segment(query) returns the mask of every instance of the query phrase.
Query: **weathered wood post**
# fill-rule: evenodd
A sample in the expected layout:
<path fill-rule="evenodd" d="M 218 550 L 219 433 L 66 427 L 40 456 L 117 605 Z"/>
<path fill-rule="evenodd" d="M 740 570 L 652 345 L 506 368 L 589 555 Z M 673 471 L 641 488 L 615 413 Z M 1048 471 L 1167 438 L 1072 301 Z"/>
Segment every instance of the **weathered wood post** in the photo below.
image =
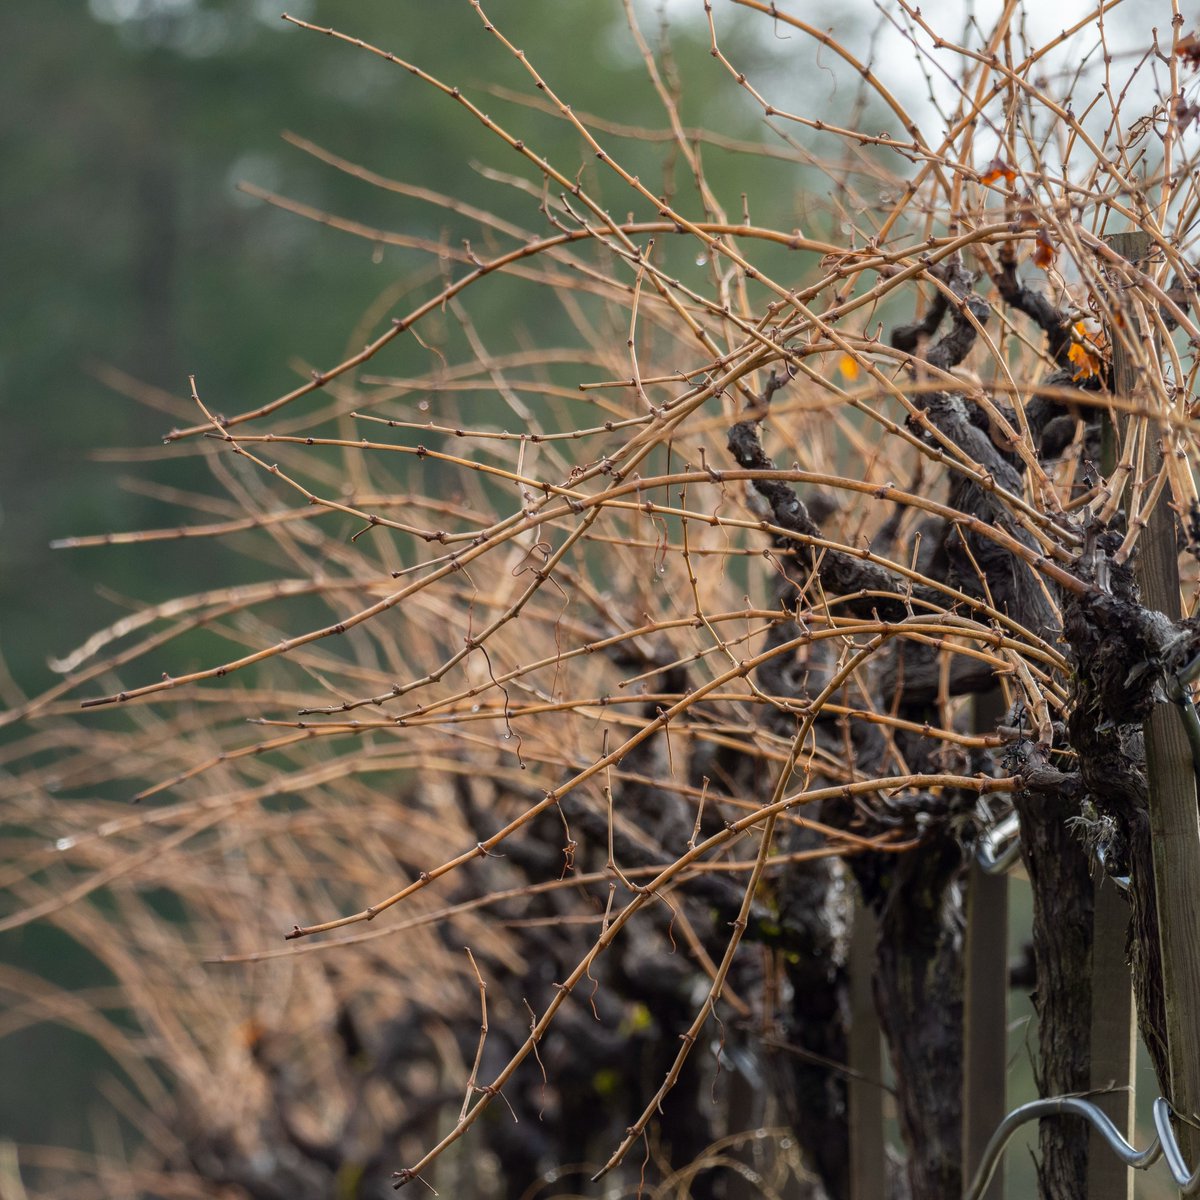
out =
<path fill-rule="evenodd" d="M 886 1152 L 883 1129 L 882 1040 L 873 994 L 878 926 L 873 913 L 863 904 L 856 909 L 849 955 L 850 1021 L 848 1065 L 851 1071 L 848 1088 L 850 1155 L 850 1200 L 886 1200 Z"/>
<path fill-rule="evenodd" d="M 968 869 L 964 969 L 963 1166 L 965 1186 L 973 1179 L 990 1138 L 1006 1114 L 1008 987 L 1008 882 L 1006 874 L 988 874 L 974 861 Z M 992 733 L 1004 714 L 1003 695 L 998 689 L 977 696 L 974 707 L 974 726 L 979 732 Z M 981 1200 L 1002 1200 L 1004 1193 L 1004 1170 L 1001 1162 Z"/>
<path fill-rule="evenodd" d="M 1128 905 L 1112 882 L 1102 878 L 1097 882 L 1093 922 L 1091 1048 L 1091 1099 L 1104 1110 L 1127 1141 L 1132 1141 L 1134 1122 L 1134 1074 L 1136 1051 L 1135 1014 L 1131 974 L 1126 958 L 1126 940 L 1130 914 Z M 1133 1173 L 1108 1149 L 1094 1128 L 1089 1135 L 1088 1200 L 1133 1200 Z"/>
<path fill-rule="evenodd" d="M 1176 1126 L 1183 1155 L 1191 1169 L 1200 1164 L 1200 816 L 1197 809 L 1196 774 L 1188 741 L 1174 704 L 1157 704 L 1145 724 L 1145 736 L 1152 850 L 1165 1001 L 1170 1082 L 1169 1099 L 1181 1119 Z M 1153 510 L 1138 540 L 1136 570 L 1143 605 L 1179 621 L 1181 606 L 1176 526 L 1169 487 Z M 1119 395 L 1149 401 L 1149 394 L 1134 358 L 1113 336 L 1114 390 Z M 1148 257 L 1150 239 L 1146 234 L 1132 233 L 1108 238 L 1110 247 L 1136 264 Z M 1162 465 L 1162 447 L 1157 445 L 1147 459 L 1151 475 Z M 1125 335 L 1133 341 L 1142 335 L 1131 320 L 1126 321 Z"/>
<path fill-rule="evenodd" d="M 1096 885 L 1093 925 L 1092 975 L 1092 1011 L 1090 1033 L 1092 1099 L 1104 1110 L 1127 1141 L 1132 1139 L 1134 1112 L 1134 1066 L 1136 1051 L 1135 1018 L 1132 982 L 1125 952 L 1130 910 L 1115 885 L 1100 877 Z M 1101 1200 L 1133 1200 L 1133 1175 L 1108 1149 L 1094 1129 L 1090 1134 L 1088 1170 L 1089 1196 Z M 1118 463 L 1118 444 L 1128 420 L 1110 412 L 1103 415 L 1102 470 L 1106 479 L 1111 479 Z M 1116 395 L 1131 395 L 1136 384 L 1134 360 L 1111 330 L 1110 343 L 1113 347 L 1113 388 Z M 1118 234 L 1107 239 L 1115 251 L 1134 263 L 1144 260 L 1150 239 L 1143 233 Z"/>

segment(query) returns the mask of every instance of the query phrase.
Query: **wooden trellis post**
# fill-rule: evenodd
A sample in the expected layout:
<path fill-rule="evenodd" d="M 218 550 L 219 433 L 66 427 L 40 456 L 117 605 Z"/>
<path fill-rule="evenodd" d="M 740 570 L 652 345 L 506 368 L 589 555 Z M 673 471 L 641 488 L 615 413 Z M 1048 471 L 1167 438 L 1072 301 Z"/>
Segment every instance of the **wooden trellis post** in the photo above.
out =
<path fill-rule="evenodd" d="M 1092 1010 L 1090 1036 L 1092 1099 L 1104 1110 L 1127 1141 L 1132 1139 L 1134 1116 L 1135 1017 L 1131 979 L 1125 953 L 1130 910 L 1114 884 L 1101 879 L 1096 886 L 1093 922 L 1092 979 Z M 1099 1200 L 1133 1200 L 1133 1173 L 1118 1161 L 1094 1129 L 1090 1132 L 1088 1170 L 1089 1196 Z M 1113 385 L 1116 395 L 1130 396 L 1137 382 L 1133 360 L 1117 337 L 1109 337 L 1113 348 Z M 1124 431 L 1126 420 L 1105 414 L 1101 466 L 1106 478 L 1111 479 L 1117 466 L 1119 433 Z M 1134 263 L 1144 260 L 1150 239 L 1143 233 L 1117 234 L 1107 240 L 1114 250 Z"/>
<path fill-rule="evenodd" d="M 883 1090 L 880 1084 L 882 1063 L 882 1040 L 873 994 L 878 928 L 874 915 L 862 905 L 856 911 L 849 956 L 850 1016 L 848 1067 L 852 1070 L 849 1082 L 850 1200 L 886 1200 L 886 1149 L 883 1131 Z"/>
<path fill-rule="evenodd" d="M 988 874 L 975 862 L 968 870 L 964 970 L 963 1164 L 965 1186 L 974 1176 L 990 1138 L 1006 1114 L 1008 990 L 1008 882 L 1006 874 Z M 997 689 L 976 697 L 974 708 L 974 727 L 981 732 L 993 732 L 1004 711 L 1003 694 Z M 1001 1163 L 981 1200 L 1002 1200 L 1004 1193 L 1004 1171 Z"/>
<path fill-rule="evenodd" d="M 1145 724 L 1145 736 L 1152 851 L 1158 915 L 1170 1073 L 1170 1101 L 1181 1118 L 1177 1126 L 1180 1145 L 1189 1167 L 1194 1170 L 1200 1161 L 1200 847 L 1200 816 L 1197 809 L 1196 774 L 1189 744 L 1174 704 L 1157 704 Z M 1143 604 L 1177 622 L 1182 614 L 1176 526 L 1169 486 L 1151 512 L 1137 543 L 1136 574 Z M 1135 341 L 1141 332 L 1129 322 L 1123 331 L 1112 331 L 1114 390 L 1121 396 L 1146 400 L 1150 395 L 1140 379 L 1137 364 L 1117 333 Z M 1150 255 L 1150 237 L 1142 232 L 1110 236 L 1108 244 L 1131 263 L 1140 264 Z M 1151 478 L 1163 464 L 1159 430 L 1151 421 L 1145 436 L 1155 439 L 1146 463 Z"/>
<path fill-rule="evenodd" d="M 1107 1114 L 1127 1141 L 1132 1141 L 1134 1122 L 1134 1074 L 1136 1051 L 1135 1017 L 1132 983 L 1125 950 L 1130 909 L 1113 882 L 1102 879 L 1097 883 L 1093 921 L 1091 1047 L 1091 1086 L 1094 1094 L 1089 1097 Z M 1089 1136 L 1088 1200 L 1133 1200 L 1133 1171 L 1123 1165 L 1093 1128 Z"/>
<path fill-rule="evenodd" d="M 989 875 L 973 863 L 968 874 L 964 1004 L 963 1145 L 964 1183 L 972 1180 L 991 1137 L 1006 1114 L 1008 958 L 1007 954 L 1008 908 L 1008 880 L 1004 874 Z M 1004 1193 L 1003 1163 L 998 1168 L 982 1200 L 1002 1200 Z"/>

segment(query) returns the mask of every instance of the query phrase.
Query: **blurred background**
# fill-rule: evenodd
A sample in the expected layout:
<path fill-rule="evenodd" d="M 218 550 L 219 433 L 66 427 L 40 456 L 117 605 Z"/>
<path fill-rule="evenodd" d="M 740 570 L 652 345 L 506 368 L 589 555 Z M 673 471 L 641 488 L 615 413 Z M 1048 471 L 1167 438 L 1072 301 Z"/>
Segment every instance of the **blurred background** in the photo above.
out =
<path fill-rule="evenodd" d="M 283 23 L 279 0 L 12 0 L 0 17 L 10 61 L 0 81 L 0 126 L 6 168 L 0 186 L 7 284 L 0 296 L 0 395 L 7 433 L 0 448 L 0 610 L 7 668 L 25 691 L 48 684 L 47 655 L 62 654 L 130 602 L 164 598 L 212 577 L 207 545 L 49 552 L 51 539 L 169 523 L 159 488 L 198 483 L 187 451 L 158 446 L 174 419 L 156 408 L 155 388 L 183 398 L 192 372 L 211 407 L 232 413 L 265 401 L 342 356 L 358 325 L 409 272 L 428 270 L 428 255 L 347 236 L 238 192 L 242 181 L 370 226 L 458 244 L 447 213 L 351 178 L 281 140 L 286 130 L 382 175 L 470 199 L 529 224 L 536 215 L 527 195 L 482 176 L 489 169 L 514 169 L 513 155 L 452 103 L 376 58 Z M 662 122 L 619 6 L 564 0 L 535 5 L 497 0 L 492 11 L 577 105 L 618 120 Z M 495 88 L 530 89 L 466 5 L 430 5 L 409 0 L 362 0 L 353 9 L 353 32 L 465 86 L 500 115 L 535 125 L 548 152 L 575 141 L 558 120 L 532 117 Z M 750 190 L 760 217 L 796 222 L 798 167 L 712 152 L 711 169 L 730 202 Z M 688 119 L 762 138 L 751 107 L 726 89 L 689 86 L 684 106 Z M 715 84 L 705 29 L 672 5 L 677 54 Z M 297 0 L 291 14 L 321 23 L 347 16 L 340 6 Z M 735 25 L 725 37 L 766 63 L 760 36 L 741 38 Z M 660 174 L 662 153 L 650 145 L 641 158 Z M 115 594 L 96 594 L 102 577 Z M 643 13 L 653 33 L 654 6 Z"/>
<path fill-rule="evenodd" d="M 53 539 L 179 524 L 186 496 L 215 491 L 203 457 L 162 442 L 192 372 L 209 407 L 232 414 L 268 401 L 363 343 L 364 316 L 377 329 L 415 273 L 430 272 L 430 255 L 348 235 L 237 190 L 242 182 L 368 226 L 456 246 L 462 235 L 448 211 L 365 183 L 282 140 L 286 130 L 378 174 L 463 198 L 536 228 L 536 200 L 503 179 L 515 156 L 448 100 L 377 58 L 282 22 L 280 0 L 5 0 L 0 33 L 9 51 L 0 81 L 0 212 L 6 284 L 0 294 L 0 643 L 6 706 L 53 683 L 49 662 L 125 611 L 169 597 L 262 577 L 250 543 L 205 541 L 51 550 Z M 547 156 L 568 160 L 578 140 L 557 119 L 531 111 L 506 88 L 530 95 L 528 80 L 484 33 L 470 5 L 442 0 L 359 0 L 354 6 L 293 0 L 290 13 L 376 42 L 476 96 L 484 109 L 537 137 Z M 578 109 L 631 125 L 664 125 L 619 4 L 580 0 L 493 0 L 488 10 Z M 7 1141 L 90 1146 L 110 1064 L 86 1036 L 49 1023 L 21 1029 L 1 1042 L 0 1131 Z M 747 192 L 757 221 L 820 236 L 829 182 L 773 141 L 773 158 L 706 150 L 707 175 L 731 212 Z M 712 62 L 700 3 L 668 5 L 687 121 L 756 143 L 766 134 L 757 111 Z M 829 107 L 831 83 L 818 73 L 799 77 L 787 67 L 787 42 L 764 23 L 726 14 L 722 43 L 799 103 Z M 111 983 L 83 949 L 35 923 L 0 938 L 0 964 L 16 964 L 71 990 Z M 826 6 L 842 41 L 864 48 L 887 29 L 871 5 Z M 661 144 L 636 138 L 621 142 L 626 161 L 648 178 L 678 169 Z M 554 315 L 496 309 L 492 328 L 554 320 Z M 1024 1020 L 1012 1029 L 1013 1056 L 1027 1080 Z M 371 366 L 396 371 L 406 348 L 397 342 Z M 651 32 L 661 19 L 659 5 L 635 5 Z M 911 103 L 922 106 L 928 83 L 913 71 Z"/>
<path fill-rule="evenodd" d="M 206 540 L 52 550 L 55 539 L 194 522 L 190 498 L 221 495 L 194 444 L 163 446 L 192 372 L 209 407 L 232 414 L 268 401 L 362 343 L 364 318 L 378 329 L 418 273 L 430 275 L 430 255 L 349 236 L 238 191 L 243 182 L 369 226 L 457 246 L 463 234 L 446 210 L 366 184 L 283 141 L 285 130 L 378 174 L 464 198 L 539 229 L 536 200 L 493 173 L 515 170 L 514 156 L 455 104 L 377 58 L 282 22 L 280 0 L 7 0 L 0 15 L 7 67 L 0 75 L 0 213 L 6 282 L 0 296 L 0 650 L 5 708 L 55 682 L 50 664 L 105 624 L 149 602 L 264 577 L 252 541 Z M 550 157 L 582 156 L 560 120 L 534 113 L 497 88 L 532 90 L 467 5 L 413 0 L 363 0 L 352 6 L 294 0 L 291 15 L 339 27 L 402 55 L 476 96 L 484 109 L 536 133 Z M 489 10 L 577 106 L 621 122 L 663 124 L 620 6 L 577 0 L 495 0 Z M 89 1146 L 109 1062 L 86 1036 L 47 1022 L 20 1029 L 3 1040 L 0 1133 L 16 1142 Z M 791 226 L 802 203 L 799 165 L 711 151 L 710 172 L 735 211 L 741 190 L 760 196 L 756 216 Z M 112 982 L 83 948 L 38 923 L 0 936 L 0 959 L 74 991 Z M 729 88 L 703 85 L 686 88 L 685 118 L 759 142 L 761 120 Z M 717 83 L 699 6 L 673 5 L 673 35 L 680 68 Z M 554 315 L 498 309 L 480 318 L 480 334 L 553 320 Z M 624 143 L 628 158 L 650 174 L 675 170 L 659 144 Z M 767 67 L 770 47 L 733 27 L 726 36 Z M 396 344 L 372 365 L 398 371 L 405 347 Z M 638 6 L 651 34 L 657 32 L 659 9 Z"/>

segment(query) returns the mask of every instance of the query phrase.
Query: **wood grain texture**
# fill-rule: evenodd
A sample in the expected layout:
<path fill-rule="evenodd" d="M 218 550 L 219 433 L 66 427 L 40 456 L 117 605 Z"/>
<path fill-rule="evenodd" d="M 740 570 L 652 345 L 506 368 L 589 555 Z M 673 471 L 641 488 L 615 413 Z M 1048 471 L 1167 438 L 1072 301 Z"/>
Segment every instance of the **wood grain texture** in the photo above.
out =
<path fill-rule="evenodd" d="M 1186 735 L 1173 705 L 1160 704 L 1145 723 L 1145 732 L 1152 850 L 1160 933 L 1172 1104 L 1185 1119 L 1177 1127 L 1185 1157 L 1193 1168 L 1200 1159 L 1200 1130 L 1192 1123 L 1200 1118 L 1200 840 L 1195 769 Z M 1135 570 L 1144 604 L 1177 622 L 1181 615 L 1176 517 L 1166 495 L 1151 514 L 1139 540 Z M 1114 389 L 1118 395 L 1147 400 L 1135 363 L 1119 341 L 1114 339 Z M 1132 262 L 1142 261 L 1150 250 L 1146 234 L 1131 233 L 1112 236 L 1108 244 Z M 1154 473 L 1162 460 L 1157 444 L 1148 469 Z"/>

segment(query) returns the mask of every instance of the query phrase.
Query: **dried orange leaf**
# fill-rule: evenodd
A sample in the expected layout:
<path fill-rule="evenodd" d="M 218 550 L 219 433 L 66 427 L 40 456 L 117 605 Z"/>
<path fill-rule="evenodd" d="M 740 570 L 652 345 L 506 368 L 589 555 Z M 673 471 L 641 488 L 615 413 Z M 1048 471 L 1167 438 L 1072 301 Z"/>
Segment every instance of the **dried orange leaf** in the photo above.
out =
<path fill-rule="evenodd" d="M 1056 256 L 1056 251 L 1047 233 L 1043 230 L 1037 235 L 1033 259 L 1036 266 L 1044 269 L 1049 267 L 1054 263 Z"/>
<path fill-rule="evenodd" d="M 985 184 L 991 184 L 1003 179 L 1007 184 L 1012 184 L 1016 178 L 1016 169 L 1009 163 L 997 156 L 988 165 L 987 169 L 981 177 L 981 182 Z"/>
<path fill-rule="evenodd" d="M 1074 324 L 1074 332 L 1080 340 L 1070 346 L 1067 352 L 1068 359 L 1075 368 L 1072 378 L 1076 381 L 1092 379 L 1100 375 L 1107 341 L 1103 334 L 1091 334 L 1081 321 Z"/>
<path fill-rule="evenodd" d="M 1099 374 L 1100 361 L 1083 346 L 1079 344 L 1072 344 L 1067 353 L 1069 360 L 1075 368 L 1071 378 L 1076 381 L 1090 379 Z"/>
<path fill-rule="evenodd" d="M 1200 34 L 1193 32 L 1181 38 L 1176 47 L 1177 52 L 1187 65 L 1193 69 L 1200 68 Z"/>
<path fill-rule="evenodd" d="M 842 376 L 849 382 L 854 382 L 858 377 L 860 373 L 860 367 L 858 361 L 852 356 L 846 353 L 842 353 L 839 357 L 838 362 L 838 368 Z"/>

